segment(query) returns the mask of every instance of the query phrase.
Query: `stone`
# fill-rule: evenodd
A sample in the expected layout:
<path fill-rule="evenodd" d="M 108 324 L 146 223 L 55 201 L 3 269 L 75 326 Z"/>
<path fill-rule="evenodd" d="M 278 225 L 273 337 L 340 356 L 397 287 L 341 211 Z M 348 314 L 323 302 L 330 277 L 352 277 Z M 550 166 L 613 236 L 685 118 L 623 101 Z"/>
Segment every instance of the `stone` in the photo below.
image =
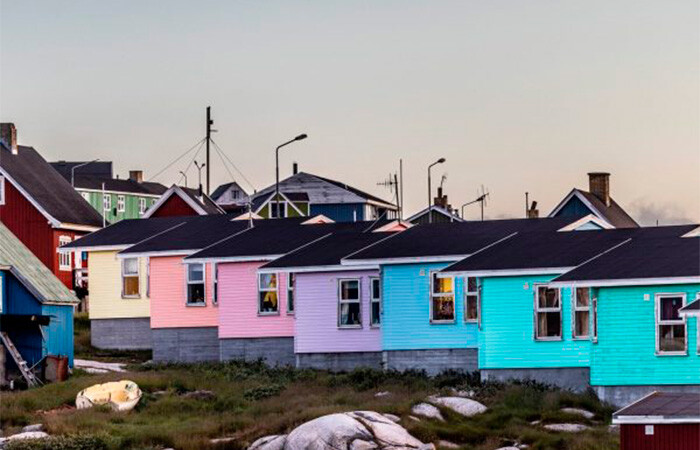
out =
<path fill-rule="evenodd" d="M 552 424 L 544 425 L 544 428 L 551 431 L 562 432 L 567 432 L 576 433 L 584 431 L 590 429 L 590 427 L 580 424 L 565 423 L 561 424 Z"/>
<path fill-rule="evenodd" d="M 570 414 L 577 415 L 584 417 L 587 419 L 592 419 L 595 415 L 595 414 L 589 411 L 583 409 L 577 408 L 562 408 L 561 411 L 562 412 Z"/>
<path fill-rule="evenodd" d="M 379 447 L 376 443 L 368 441 L 357 439 L 350 444 L 349 450 L 371 450 L 378 449 Z"/>
<path fill-rule="evenodd" d="M 426 444 L 424 444 L 417 449 L 419 450 L 436 450 L 436 448 L 434 444 L 430 443 Z"/>
<path fill-rule="evenodd" d="M 363 424 L 346 414 L 338 413 L 320 417 L 300 425 L 288 434 L 284 448 L 286 450 L 325 450 L 329 448 L 346 448 L 348 443 L 358 440 L 370 441 L 374 438 Z"/>
<path fill-rule="evenodd" d="M 452 387 L 451 391 L 454 396 L 467 398 L 471 398 L 475 396 L 476 395 L 475 391 L 471 390 L 460 390 L 453 388 Z"/>
<path fill-rule="evenodd" d="M 502 447 L 496 450 L 520 450 L 520 448 L 518 447 L 512 446 L 508 446 L 506 447 Z"/>
<path fill-rule="evenodd" d="M 408 433 L 406 429 L 390 420 L 378 413 L 370 411 L 358 411 L 347 414 L 353 417 L 368 428 L 374 437 L 374 441 L 379 444 L 382 448 L 389 448 L 393 447 L 402 448 L 419 448 L 424 444 Z"/>
<path fill-rule="evenodd" d="M 286 435 L 272 435 L 270 436 L 262 437 L 254 442 L 249 448 L 249 450 L 283 450 L 285 445 L 286 439 Z"/>
<path fill-rule="evenodd" d="M 45 430 L 43 424 L 39 423 L 38 424 L 34 424 L 23 427 L 22 432 L 33 432 L 41 431 Z"/>
<path fill-rule="evenodd" d="M 401 420 L 399 416 L 393 415 L 395 414 L 383 413 L 384 417 L 385 417 L 393 422 L 397 423 Z"/>
<path fill-rule="evenodd" d="M 213 391 L 205 390 L 197 390 L 193 391 L 187 392 L 181 395 L 184 398 L 190 399 L 205 400 L 213 399 L 216 395 Z"/>
<path fill-rule="evenodd" d="M 427 403 L 420 403 L 413 406 L 411 410 L 412 414 L 436 420 L 445 421 L 439 409 L 436 407 Z"/>
<path fill-rule="evenodd" d="M 411 415 L 410 414 L 409 419 L 414 421 L 417 422 L 421 422 L 421 421 L 418 417 Z"/>
<path fill-rule="evenodd" d="M 15 440 L 20 440 L 41 439 L 47 438 L 50 436 L 46 433 L 41 431 L 31 431 L 29 432 L 23 432 L 4 438 L 4 442 Z"/>
<path fill-rule="evenodd" d="M 95 361 L 79 359 L 74 359 L 74 367 L 87 370 L 90 369 L 95 369 L 102 370 L 110 372 L 126 372 L 126 364 L 120 363 L 110 363 Z M 101 371 L 96 373 L 102 373 Z"/>
<path fill-rule="evenodd" d="M 460 397 L 430 397 L 429 401 L 434 404 L 448 408 L 466 417 L 471 417 L 475 415 L 483 413 L 487 410 L 486 406 L 474 400 Z"/>
<path fill-rule="evenodd" d="M 378 392 L 373 396 L 377 398 L 385 397 L 390 395 L 392 394 L 388 391 L 380 391 L 382 392 Z"/>
<path fill-rule="evenodd" d="M 530 425 L 534 425 L 532 426 L 539 425 L 541 422 L 541 420 L 537 420 L 530 422 Z"/>
<path fill-rule="evenodd" d="M 459 445 L 449 441 L 444 440 L 440 440 L 437 444 L 438 447 L 441 448 L 451 449 L 455 449 L 460 447 Z"/>
<path fill-rule="evenodd" d="M 220 444 L 225 443 L 232 442 L 236 440 L 236 438 L 230 437 L 226 438 L 215 438 L 210 440 L 210 443 L 215 444 Z"/>

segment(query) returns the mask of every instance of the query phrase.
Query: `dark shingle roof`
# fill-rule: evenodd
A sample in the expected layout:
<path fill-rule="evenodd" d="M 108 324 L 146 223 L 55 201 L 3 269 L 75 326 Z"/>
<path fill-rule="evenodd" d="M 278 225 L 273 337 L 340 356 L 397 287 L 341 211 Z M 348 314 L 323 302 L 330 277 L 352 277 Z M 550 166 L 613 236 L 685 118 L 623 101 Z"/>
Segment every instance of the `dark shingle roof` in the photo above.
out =
<path fill-rule="evenodd" d="M 63 248 L 77 248 L 132 245 L 154 236 L 184 223 L 193 217 L 171 217 L 140 219 L 123 220 L 107 227 L 89 234 L 62 247 Z"/>
<path fill-rule="evenodd" d="M 74 183 L 76 188 L 95 190 L 101 190 L 104 182 L 105 191 L 113 191 L 137 194 L 162 195 L 167 189 L 163 184 L 152 182 L 143 182 L 139 183 L 130 179 L 116 179 L 82 175 L 76 175 Z"/>
<path fill-rule="evenodd" d="M 341 188 L 353 193 L 363 198 L 384 204 L 389 207 L 395 207 L 397 206 L 385 200 L 371 194 L 365 192 L 354 187 L 338 181 L 316 175 L 311 175 L 313 176 Z"/>
<path fill-rule="evenodd" d="M 587 191 L 578 190 L 604 217 L 609 223 L 618 228 L 628 228 L 637 227 L 640 225 L 612 198 L 610 200 L 611 205 L 609 207 L 595 195 Z"/>
<path fill-rule="evenodd" d="M 207 214 L 222 214 L 223 210 L 207 195 L 203 193 L 200 197 L 199 190 L 194 188 L 180 187 L 185 194 L 189 196 L 192 200 L 196 202 L 204 209 Z"/>
<path fill-rule="evenodd" d="M 72 187 L 33 147 L 18 146 L 18 154 L 14 155 L 2 145 L 0 145 L 0 167 L 27 192 L 30 197 L 49 215 L 60 223 L 96 227 L 102 227 L 103 221 L 102 216 L 79 194 Z"/>
<path fill-rule="evenodd" d="M 698 298 L 680 309 L 681 312 L 685 312 L 687 313 L 694 312 L 692 313 L 700 312 L 700 298 Z"/>
<path fill-rule="evenodd" d="M 700 393 L 694 392 L 655 392 L 650 395 L 614 413 L 614 419 L 623 416 L 654 416 L 665 419 L 696 419 L 700 418 Z"/>

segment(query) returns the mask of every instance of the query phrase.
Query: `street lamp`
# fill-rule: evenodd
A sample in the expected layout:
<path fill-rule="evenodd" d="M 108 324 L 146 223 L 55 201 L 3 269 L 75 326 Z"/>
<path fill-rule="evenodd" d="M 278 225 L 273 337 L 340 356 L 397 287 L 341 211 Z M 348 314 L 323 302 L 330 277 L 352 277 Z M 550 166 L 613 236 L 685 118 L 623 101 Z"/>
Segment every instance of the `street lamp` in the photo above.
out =
<path fill-rule="evenodd" d="M 178 172 L 183 176 L 185 183 L 185 187 L 188 187 L 187 178 L 187 176 L 185 172 L 181 171 Z"/>
<path fill-rule="evenodd" d="M 99 161 L 99 159 L 94 160 L 76 165 L 71 168 L 71 186 L 74 187 L 74 177 L 75 171 L 76 169 L 90 164 Z"/>
<path fill-rule="evenodd" d="M 198 184 L 199 193 L 200 197 L 202 194 L 202 190 L 201 173 L 201 169 L 205 167 L 207 163 L 198 164 L 197 161 L 193 161 L 195 166 L 198 170 L 198 180 L 199 186 Z"/>
<path fill-rule="evenodd" d="M 294 138 L 276 147 L 275 155 L 276 159 L 276 180 L 275 191 L 276 213 L 278 219 L 280 215 L 279 206 L 279 150 L 283 147 L 294 142 L 302 140 L 307 138 L 307 134 L 300 134 Z"/>
<path fill-rule="evenodd" d="M 431 173 L 430 171 L 433 166 L 444 163 L 447 160 L 444 158 L 440 158 L 435 162 L 429 165 L 428 168 L 428 193 L 429 197 L 428 206 L 428 211 L 429 223 L 432 223 L 432 217 L 431 210 L 432 202 L 431 179 Z"/>

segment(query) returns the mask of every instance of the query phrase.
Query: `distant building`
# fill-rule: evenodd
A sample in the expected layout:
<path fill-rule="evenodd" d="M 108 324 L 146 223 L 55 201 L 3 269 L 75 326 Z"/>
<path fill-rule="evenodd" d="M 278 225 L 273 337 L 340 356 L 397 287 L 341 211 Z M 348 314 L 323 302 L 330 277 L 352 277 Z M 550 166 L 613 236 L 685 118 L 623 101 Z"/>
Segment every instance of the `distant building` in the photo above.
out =
<path fill-rule="evenodd" d="M 168 217 L 224 214 L 224 210 L 213 201 L 208 195 L 204 194 L 201 190 L 173 185 L 141 216 L 145 218 L 154 217 Z"/>
<path fill-rule="evenodd" d="M 441 223 L 452 222 L 462 222 L 464 221 L 451 206 L 448 202 L 447 196 L 440 187 L 437 195 L 434 199 L 433 205 L 414 214 L 406 220 L 410 223 L 415 224 Z"/>
<path fill-rule="evenodd" d="M 242 187 L 235 181 L 221 185 L 214 190 L 210 197 L 219 205 L 225 208 L 228 206 L 244 206 L 248 199 L 248 195 Z"/>
<path fill-rule="evenodd" d="M 112 162 L 74 162 L 58 161 L 51 164 L 68 182 L 72 183 L 74 187 L 99 213 L 103 215 L 107 223 L 114 223 L 124 219 L 134 219 L 143 217 L 146 211 L 155 204 L 162 194 L 168 190 L 163 184 L 143 181 L 143 172 L 139 170 L 130 170 L 128 179 L 114 178 L 112 170 Z"/>

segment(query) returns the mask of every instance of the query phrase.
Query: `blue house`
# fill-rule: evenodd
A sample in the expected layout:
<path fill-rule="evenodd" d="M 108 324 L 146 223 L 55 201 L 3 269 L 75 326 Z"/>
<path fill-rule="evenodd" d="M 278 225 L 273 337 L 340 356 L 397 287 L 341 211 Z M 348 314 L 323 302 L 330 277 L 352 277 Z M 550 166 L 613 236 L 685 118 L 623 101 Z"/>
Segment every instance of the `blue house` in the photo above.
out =
<path fill-rule="evenodd" d="M 68 357 L 70 367 L 73 363 L 73 315 L 74 307 L 79 301 L 32 253 L 29 249 L 10 232 L 4 225 L 0 222 L 0 332 L 2 336 L 0 347 L 3 353 L 0 359 L 0 379 L 0 383 L 5 383 L 7 375 L 18 370 L 11 352 L 5 348 L 12 344 L 29 367 L 39 366 L 43 359 L 50 355 Z"/>

